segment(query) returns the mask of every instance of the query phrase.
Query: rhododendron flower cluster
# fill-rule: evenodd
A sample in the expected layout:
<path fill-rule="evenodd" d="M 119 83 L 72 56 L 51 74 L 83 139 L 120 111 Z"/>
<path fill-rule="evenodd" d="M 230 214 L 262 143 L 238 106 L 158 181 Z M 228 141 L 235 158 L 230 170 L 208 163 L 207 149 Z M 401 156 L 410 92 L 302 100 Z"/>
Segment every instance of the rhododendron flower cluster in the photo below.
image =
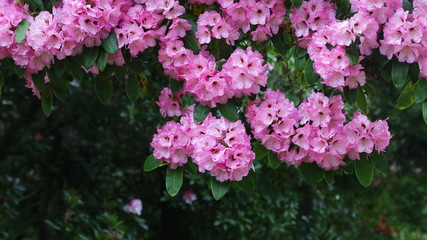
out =
<path fill-rule="evenodd" d="M 234 45 L 234 41 L 240 37 L 239 30 L 243 30 L 243 33 L 248 33 L 251 28 L 251 24 L 257 28 L 251 33 L 253 41 L 265 41 L 267 40 L 279 31 L 279 27 L 284 21 L 284 16 L 286 12 L 284 1 L 276 0 L 266 0 L 240 1 L 220 0 L 216 1 L 210 0 L 189 0 L 193 3 L 201 3 L 210 5 L 217 1 L 220 4 L 222 13 L 220 14 L 214 11 L 206 12 L 202 14 L 197 22 L 198 26 L 198 30 L 196 36 L 201 44 L 210 42 L 211 36 L 217 39 L 225 38 L 229 45 Z"/>
<path fill-rule="evenodd" d="M 229 180 L 234 181 L 239 181 L 249 173 L 255 155 L 251 150 L 250 138 L 246 133 L 245 128 L 241 121 L 231 122 L 222 117 L 219 119 L 210 115 L 200 124 L 196 124 L 193 120 L 191 113 L 181 118 L 180 122 L 168 121 L 154 136 L 151 145 L 154 149 L 153 155 L 160 160 L 168 163 L 170 168 L 174 169 L 187 163 L 189 157 L 193 158 L 193 162 L 197 165 L 200 172 L 209 171 L 211 175 L 221 182 Z"/>
<path fill-rule="evenodd" d="M 184 43 L 180 40 L 165 43 L 161 43 L 161 48 L 159 51 L 159 60 L 162 64 L 167 74 L 176 79 L 184 81 L 184 91 L 195 96 L 195 100 L 213 106 L 217 103 L 225 104 L 229 98 L 236 97 L 240 97 L 245 96 L 259 92 L 261 86 L 265 86 L 267 82 L 266 67 L 263 65 L 264 61 L 261 54 L 249 47 L 245 50 L 239 49 L 235 50 L 223 66 L 221 71 L 217 71 L 215 67 L 216 66 L 215 57 L 202 49 L 200 53 L 196 55 L 190 50 L 184 47 Z"/>
<path fill-rule="evenodd" d="M 371 153 L 375 150 L 382 151 L 388 145 L 391 135 L 388 130 L 387 121 L 370 122 L 363 114 L 356 113 L 352 121 L 344 126 L 345 116 L 342 112 L 344 105 L 339 95 L 335 96 L 330 99 L 323 94 L 314 92 L 296 108 L 284 96 L 280 91 L 274 91 L 267 89 L 262 102 L 256 101 L 248 103 L 246 116 L 250 124 L 255 137 L 268 149 L 278 154 L 279 159 L 293 165 L 299 165 L 303 162 L 316 162 L 318 166 L 326 170 L 334 170 L 341 166 L 345 165 L 344 159 L 346 155 L 353 160 L 359 159 L 359 153 Z"/>
<path fill-rule="evenodd" d="M 184 110 L 180 108 L 182 101 L 183 94 L 182 91 L 181 91 L 177 93 L 173 93 L 170 88 L 164 88 L 161 92 L 159 97 L 159 101 L 156 102 L 160 109 L 160 113 L 161 113 L 163 117 L 168 117 L 179 116 L 183 115 Z"/>

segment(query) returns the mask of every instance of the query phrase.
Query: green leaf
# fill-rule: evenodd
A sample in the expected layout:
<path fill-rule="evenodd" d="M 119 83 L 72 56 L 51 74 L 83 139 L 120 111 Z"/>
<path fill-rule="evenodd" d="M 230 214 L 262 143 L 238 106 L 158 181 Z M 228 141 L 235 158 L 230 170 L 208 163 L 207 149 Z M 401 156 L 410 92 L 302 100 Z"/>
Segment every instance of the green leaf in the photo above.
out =
<path fill-rule="evenodd" d="M 4 76 L 1 70 L 0 72 L 0 87 L 4 87 Z"/>
<path fill-rule="evenodd" d="M 399 89 L 403 87 L 407 80 L 408 76 L 409 64 L 396 61 L 393 63 L 392 70 L 392 80 L 395 86 L 395 87 Z"/>
<path fill-rule="evenodd" d="M 285 40 L 284 30 L 281 28 L 278 33 L 271 38 L 271 40 L 276 51 L 278 53 L 284 57 L 291 47 L 289 45 Z"/>
<path fill-rule="evenodd" d="M 372 97 L 376 95 L 376 89 L 370 84 L 366 84 L 362 87 L 363 89 L 368 95 L 368 96 Z"/>
<path fill-rule="evenodd" d="M 53 83 L 52 85 L 52 89 L 54 94 L 60 101 L 65 102 L 67 94 L 66 96 L 66 89 L 62 88 L 59 87 L 54 85 Z"/>
<path fill-rule="evenodd" d="M 66 62 L 68 61 L 64 60 L 57 60 L 53 66 L 54 67 L 52 67 L 55 74 L 58 78 L 62 78 L 64 74 L 65 70 Z"/>
<path fill-rule="evenodd" d="M 408 0 L 404 0 L 402 1 L 403 5 L 403 9 L 406 11 L 409 11 L 409 13 L 412 13 L 413 8 L 412 3 Z"/>
<path fill-rule="evenodd" d="M 69 70 L 70 71 L 72 76 L 76 79 L 80 81 L 84 80 L 83 79 L 83 71 L 81 65 L 81 63 L 79 63 L 73 58 L 71 58 L 71 60 L 67 66 L 66 66 Z"/>
<path fill-rule="evenodd" d="M 295 57 L 294 59 L 295 69 L 298 71 L 303 71 L 306 65 L 306 59 L 303 57 L 299 58 Z"/>
<path fill-rule="evenodd" d="M 200 50 L 199 45 L 197 41 L 194 36 L 195 35 L 190 32 L 192 31 L 188 31 L 186 35 L 183 39 L 184 43 L 184 46 L 188 49 L 192 50 L 194 54 L 199 54 Z"/>
<path fill-rule="evenodd" d="M 128 78 L 127 80 L 126 78 L 126 93 L 128 97 L 131 101 L 135 101 L 138 99 L 139 95 L 139 84 L 134 74 L 130 74 Z"/>
<path fill-rule="evenodd" d="M 51 88 L 50 84 L 46 84 L 42 93 L 42 102 L 41 100 L 42 105 L 42 109 L 44 113 L 48 118 L 51 113 L 52 106 L 53 104 L 53 100 Z"/>
<path fill-rule="evenodd" d="M 193 96 L 186 94 L 185 94 L 182 99 L 181 107 L 184 108 L 186 108 L 194 104 L 195 102 L 193 98 Z"/>
<path fill-rule="evenodd" d="M 115 55 L 118 51 L 118 42 L 117 37 L 113 29 L 106 38 L 102 40 L 102 46 L 103 48 L 107 53 Z"/>
<path fill-rule="evenodd" d="M 90 69 L 94 64 L 96 61 L 98 57 L 99 51 L 99 47 L 93 47 L 91 48 L 85 48 L 83 52 L 83 65 L 86 69 Z"/>
<path fill-rule="evenodd" d="M 117 80 L 121 81 L 124 80 L 126 72 L 126 68 L 125 66 L 123 67 L 117 66 L 113 66 L 114 70 L 114 74 Z"/>
<path fill-rule="evenodd" d="M 344 90 L 344 95 L 347 102 L 352 105 L 356 102 L 356 89 L 350 89 L 347 87 L 345 87 Z"/>
<path fill-rule="evenodd" d="M 231 54 L 232 54 L 234 50 L 233 47 L 232 47 L 225 42 L 225 39 L 216 39 L 214 37 L 209 45 L 208 50 L 211 54 L 215 56 L 216 61 L 219 61 L 223 59 L 228 59 Z"/>
<path fill-rule="evenodd" d="M 389 171 L 389 164 L 386 157 L 384 153 L 375 153 L 369 157 L 375 169 L 380 172 L 384 174 L 387 174 Z"/>
<path fill-rule="evenodd" d="M 210 182 L 210 186 L 212 194 L 215 200 L 219 200 L 223 197 L 225 196 L 225 195 L 228 191 L 230 183 L 228 182 L 221 182 L 217 181 L 213 178 L 211 178 Z"/>
<path fill-rule="evenodd" d="M 40 72 L 32 75 L 32 80 L 34 84 L 39 91 L 39 92 L 43 92 L 45 83 L 44 76 L 45 78 L 45 72 L 43 71 Z"/>
<path fill-rule="evenodd" d="M 41 10 L 43 10 L 45 7 L 42 0 L 32 0 L 30 1 L 37 5 L 37 7 Z"/>
<path fill-rule="evenodd" d="M 254 180 L 252 174 L 249 174 L 240 181 L 234 181 L 234 183 L 241 191 L 246 192 L 250 192 L 254 190 L 255 186 Z"/>
<path fill-rule="evenodd" d="M 66 89 L 67 89 L 69 84 L 67 80 L 63 77 L 58 77 L 53 69 L 48 69 L 47 71 L 48 77 L 52 84 L 52 85 L 65 90 Z"/>
<path fill-rule="evenodd" d="M 425 100 L 424 100 L 422 108 L 422 114 L 425 122 L 427 125 L 427 99 Z"/>
<path fill-rule="evenodd" d="M 225 61 L 217 61 L 216 63 L 216 67 L 217 71 L 222 71 L 222 66 L 227 62 Z"/>
<path fill-rule="evenodd" d="M 285 61 L 289 61 L 294 54 L 295 52 L 297 47 L 296 46 L 292 46 L 287 52 L 285 56 L 284 55 Z"/>
<path fill-rule="evenodd" d="M 143 168 L 145 172 L 148 172 L 158 168 L 160 164 L 159 160 L 156 158 L 151 154 L 145 161 L 144 164 Z"/>
<path fill-rule="evenodd" d="M 333 186 L 335 182 L 334 174 L 333 171 L 324 171 L 324 177 L 326 182 L 329 186 Z"/>
<path fill-rule="evenodd" d="M 256 155 L 255 160 L 257 160 L 261 159 L 268 154 L 268 150 L 263 146 L 262 145 L 260 141 L 256 141 L 253 146 L 252 152 L 253 151 Z"/>
<path fill-rule="evenodd" d="M 197 102 L 195 109 L 194 108 L 193 118 L 196 123 L 200 123 L 203 122 L 208 115 L 210 111 L 210 108 L 206 106 L 201 105 L 198 103 Z"/>
<path fill-rule="evenodd" d="M 368 107 L 365 95 L 361 87 L 358 87 L 356 90 L 356 101 L 357 105 L 361 111 L 365 114 L 367 114 L 368 111 Z"/>
<path fill-rule="evenodd" d="M 368 160 L 366 159 L 366 155 L 362 155 L 360 160 L 355 160 L 354 163 L 355 171 L 357 179 L 358 179 L 362 186 L 367 187 L 371 184 L 373 178 L 374 170 L 372 163 Z"/>
<path fill-rule="evenodd" d="M 358 45 L 357 47 L 356 42 L 352 42 L 350 46 L 346 48 L 346 54 L 349 61 L 353 66 L 358 64 L 359 60 L 359 56 L 360 54 L 358 49 Z"/>
<path fill-rule="evenodd" d="M 171 169 L 168 167 L 166 174 L 166 189 L 169 195 L 173 197 L 176 196 L 180 189 L 181 189 L 183 181 L 183 167 L 179 167 L 176 169 L 175 170 Z"/>
<path fill-rule="evenodd" d="M 353 160 L 348 160 L 350 161 L 346 161 L 346 166 L 345 166 L 341 169 L 343 170 L 345 174 L 353 174 L 354 170 L 353 164 Z"/>
<path fill-rule="evenodd" d="M 409 81 L 408 83 L 402 92 L 397 101 L 397 107 L 401 110 L 405 109 L 411 106 L 415 101 L 414 91 L 412 81 Z"/>
<path fill-rule="evenodd" d="M 175 93 L 179 92 L 183 87 L 183 81 L 178 81 L 174 79 L 170 78 L 169 85 L 172 92 Z"/>
<path fill-rule="evenodd" d="M 98 59 L 97 57 L 96 63 L 98 68 L 100 72 L 104 71 L 105 68 L 107 64 L 108 60 L 108 51 L 107 53 L 104 49 L 100 49 L 99 52 Z"/>
<path fill-rule="evenodd" d="M 414 88 L 415 94 L 415 100 L 416 102 L 420 102 L 425 101 L 423 100 L 427 98 L 427 80 L 424 78 L 423 78 L 415 84 Z"/>
<path fill-rule="evenodd" d="M 315 71 L 313 67 L 313 61 L 309 59 L 306 63 L 304 73 L 305 80 L 311 85 L 317 83 L 320 77 L 319 76 Z"/>
<path fill-rule="evenodd" d="M 302 4 L 303 0 L 291 0 L 292 3 L 295 8 L 300 8 Z"/>
<path fill-rule="evenodd" d="M 300 174 L 305 181 L 312 185 L 316 185 L 318 183 L 324 178 L 324 174 L 322 169 L 318 167 L 315 163 L 302 163 L 298 168 Z"/>
<path fill-rule="evenodd" d="M 269 165 L 272 169 L 276 169 L 280 167 L 281 162 L 278 158 L 277 154 L 271 151 L 268 151 L 268 161 Z"/>
<path fill-rule="evenodd" d="M 236 122 L 238 119 L 238 112 L 237 107 L 235 103 L 231 98 L 226 104 L 217 104 L 217 107 L 221 114 L 228 120 L 232 122 Z"/>
<path fill-rule="evenodd" d="M 103 104 L 108 104 L 113 94 L 113 84 L 111 79 L 109 78 L 96 78 L 95 83 L 95 90 L 100 100 Z"/>
<path fill-rule="evenodd" d="M 194 176 L 195 176 L 199 173 L 197 165 L 193 162 L 192 161 L 188 161 L 185 165 L 185 170 L 190 174 Z"/>
<path fill-rule="evenodd" d="M 30 24 L 28 20 L 27 19 L 23 19 L 18 25 L 15 31 L 15 40 L 18 44 L 22 43 L 25 38 Z"/>

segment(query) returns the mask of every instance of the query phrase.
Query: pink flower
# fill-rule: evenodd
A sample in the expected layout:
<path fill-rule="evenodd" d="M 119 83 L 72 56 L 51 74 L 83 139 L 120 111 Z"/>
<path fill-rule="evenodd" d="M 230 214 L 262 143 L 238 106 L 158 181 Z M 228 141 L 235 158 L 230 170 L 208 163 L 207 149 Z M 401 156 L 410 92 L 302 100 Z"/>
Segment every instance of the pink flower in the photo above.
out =
<path fill-rule="evenodd" d="M 190 204 L 192 204 L 193 201 L 197 200 L 197 195 L 191 190 L 187 190 L 183 195 L 183 199 L 185 203 Z"/>
<path fill-rule="evenodd" d="M 141 212 L 143 208 L 142 201 L 139 199 L 132 199 L 129 204 L 125 205 L 123 209 L 124 209 L 124 211 L 138 215 L 141 215 Z"/>

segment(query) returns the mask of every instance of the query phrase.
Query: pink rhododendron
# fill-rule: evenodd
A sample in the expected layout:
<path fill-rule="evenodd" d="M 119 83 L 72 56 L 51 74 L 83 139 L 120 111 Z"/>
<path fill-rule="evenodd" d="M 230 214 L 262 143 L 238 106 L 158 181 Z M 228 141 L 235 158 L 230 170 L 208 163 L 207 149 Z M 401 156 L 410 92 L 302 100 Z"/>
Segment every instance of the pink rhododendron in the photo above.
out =
<path fill-rule="evenodd" d="M 123 207 L 124 211 L 138 215 L 141 215 L 141 212 L 143 208 L 142 201 L 139 199 L 135 199 L 131 200 L 129 204 L 128 204 Z"/>

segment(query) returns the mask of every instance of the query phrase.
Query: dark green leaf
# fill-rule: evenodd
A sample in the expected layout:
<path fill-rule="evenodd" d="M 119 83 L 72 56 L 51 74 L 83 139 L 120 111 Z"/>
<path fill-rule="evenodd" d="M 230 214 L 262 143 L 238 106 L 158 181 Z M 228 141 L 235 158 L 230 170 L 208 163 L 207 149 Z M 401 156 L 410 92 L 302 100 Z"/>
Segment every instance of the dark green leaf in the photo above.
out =
<path fill-rule="evenodd" d="M 392 79 L 395 86 L 395 87 L 399 89 L 403 87 L 407 80 L 408 76 L 409 64 L 396 61 L 393 63 L 392 70 Z"/>
<path fill-rule="evenodd" d="M 185 94 L 182 99 L 181 107 L 184 108 L 186 108 L 194 104 L 195 102 L 192 96 L 191 95 Z"/>
<path fill-rule="evenodd" d="M 212 194 L 215 200 L 219 200 L 223 197 L 225 196 L 225 195 L 228 191 L 230 183 L 228 182 L 220 182 L 216 180 L 213 178 L 211 178 L 210 182 L 210 186 Z"/>
<path fill-rule="evenodd" d="M 174 79 L 170 78 L 170 80 L 169 85 L 172 92 L 175 93 L 179 92 L 183 87 L 183 81 L 178 81 Z"/>
<path fill-rule="evenodd" d="M 198 54 L 200 52 L 200 48 L 198 43 L 194 36 L 195 35 L 190 32 L 192 31 L 188 31 L 186 35 L 183 39 L 184 43 L 184 46 L 188 49 L 192 50 L 194 54 Z"/>
<path fill-rule="evenodd" d="M 219 61 L 223 59 L 228 59 L 231 54 L 232 54 L 234 50 L 231 46 L 226 43 L 224 39 L 216 39 L 214 37 L 209 45 L 208 50 L 211 54 L 215 56 L 216 61 Z"/>
<path fill-rule="evenodd" d="M 166 175 L 166 189 L 169 195 L 173 197 L 176 196 L 180 189 L 181 189 L 183 181 L 183 167 L 179 167 L 176 169 L 175 170 L 171 169 L 168 167 Z"/>
<path fill-rule="evenodd" d="M 54 67 L 52 67 L 55 74 L 58 78 L 62 78 L 64 74 L 65 70 L 66 62 L 66 60 L 57 60 L 53 66 Z"/>
<path fill-rule="evenodd" d="M 411 106 L 415 101 L 414 91 L 412 82 L 410 80 L 402 92 L 397 101 L 397 107 L 401 110 L 405 109 Z"/>
<path fill-rule="evenodd" d="M 44 87 L 44 89 L 42 95 L 42 102 L 41 100 L 42 105 L 42 109 L 44 113 L 47 117 L 51 114 L 52 104 L 53 106 L 53 100 L 51 88 L 50 84 L 46 84 Z"/>
<path fill-rule="evenodd" d="M 325 180 L 329 186 L 333 186 L 335 182 L 334 174 L 333 171 L 324 171 L 324 176 Z"/>
<path fill-rule="evenodd" d="M 311 85 L 317 83 L 320 77 L 319 76 L 315 71 L 313 67 L 313 61 L 309 59 L 306 63 L 304 73 L 305 80 Z"/>
<path fill-rule="evenodd" d="M 305 181 L 312 185 L 315 185 L 321 181 L 324 177 L 323 169 L 319 168 L 315 163 L 302 163 L 298 168 L 300 174 Z"/>
<path fill-rule="evenodd" d="M 15 40 L 18 44 L 22 43 L 26 36 L 29 26 L 30 25 L 28 20 L 27 19 L 23 19 L 18 25 L 15 31 Z"/>
<path fill-rule="evenodd" d="M 295 68 L 298 71 L 303 71 L 306 65 L 306 60 L 303 56 L 302 58 L 294 58 Z"/>
<path fill-rule="evenodd" d="M 32 80 L 37 89 L 41 92 L 43 91 L 45 82 L 44 78 L 45 76 L 45 72 L 43 71 L 40 72 L 32 75 Z"/>
<path fill-rule="evenodd" d="M 268 150 L 263 146 L 262 145 L 260 141 L 256 141 L 254 145 L 252 150 L 256 155 L 255 160 L 257 160 L 261 159 L 268 154 Z"/>
<path fill-rule="evenodd" d="M 403 8 L 405 11 L 409 11 L 409 13 L 412 13 L 413 7 L 412 3 L 408 0 L 404 0 L 402 1 L 403 5 Z"/>
<path fill-rule="evenodd" d="M 0 87 L 4 87 L 4 83 L 5 85 L 4 80 L 4 76 L 1 70 L 0 73 Z"/>
<path fill-rule="evenodd" d="M 376 89 L 370 84 L 366 84 L 362 87 L 363 89 L 368 95 L 368 96 L 372 97 L 376 95 Z"/>
<path fill-rule="evenodd" d="M 97 66 L 100 72 L 104 71 L 105 68 L 107 64 L 108 60 L 108 51 L 107 53 L 104 49 L 100 49 L 97 60 L 96 61 Z"/>
<path fill-rule="evenodd" d="M 115 33 L 113 29 L 106 38 L 102 40 L 102 46 L 105 51 L 110 54 L 114 54 L 113 55 L 117 54 L 118 50 L 118 41 Z"/>
<path fill-rule="evenodd" d="M 307 54 L 307 50 L 303 48 L 296 46 L 295 53 L 294 52 L 294 57 L 299 58 L 305 58 L 306 54 Z"/>
<path fill-rule="evenodd" d="M 53 84 L 52 83 L 52 87 L 51 85 L 54 94 L 60 101 L 65 102 L 66 98 L 66 89 L 58 87 Z"/>
<path fill-rule="evenodd" d="M 290 48 L 289 44 L 287 43 L 285 39 L 284 30 L 282 29 L 280 29 L 278 33 L 271 38 L 271 40 L 276 51 L 278 53 L 284 57 L 289 50 Z"/>
<path fill-rule="evenodd" d="M 359 56 L 360 54 L 358 49 L 358 45 L 357 47 L 356 42 L 352 42 L 350 46 L 346 48 L 346 54 L 349 61 L 352 65 L 354 65 L 358 64 L 359 60 Z"/>
<path fill-rule="evenodd" d="M 112 96 L 113 92 L 113 84 L 111 79 L 109 78 L 96 78 L 95 83 L 95 90 L 100 100 L 103 104 L 108 104 Z"/>
<path fill-rule="evenodd" d="M 196 123 L 200 123 L 203 122 L 208 115 L 210 111 L 210 108 L 206 106 L 201 105 L 198 103 L 197 102 L 195 109 L 194 108 L 193 118 Z"/>
<path fill-rule="evenodd" d="M 426 124 L 427 124 L 427 99 L 425 100 L 424 100 L 422 108 L 422 112 L 423 118 Z"/>
<path fill-rule="evenodd" d="M 250 192 L 254 190 L 255 185 L 254 180 L 252 174 L 249 174 L 240 181 L 234 181 L 234 183 L 241 191 L 246 192 Z"/>
<path fill-rule="evenodd" d="M 216 67 L 217 71 L 222 71 L 222 66 L 227 62 L 225 61 L 220 61 L 216 62 Z"/>
<path fill-rule="evenodd" d="M 343 170 L 345 174 L 353 174 L 354 170 L 353 162 L 355 161 L 352 160 L 346 161 L 347 164 L 341 169 Z"/>
<path fill-rule="evenodd" d="M 344 90 L 344 95 L 347 102 L 352 105 L 356 102 L 356 89 L 350 89 L 347 87 L 345 87 Z"/>
<path fill-rule="evenodd" d="M 122 81 L 123 81 L 126 73 L 126 67 L 115 66 L 113 67 L 114 69 L 114 74 L 117 80 Z"/>
<path fill-rule="evenodd" d="M 229 100 L 226 104 L 217 104 L 217 107 L 221 114 L 228 120 L 232 122 L 236 122 L 238 119 L 238 112 L 237 107 L 234 101 L 233 100 Z"/>
<path fill-rule="evenodd" d="M 90 48 L 85 48 L 83 52 L 83 65 L 86 69 L 90 69 L 96 61 L 98 57 L 99 51 L 99 47 L 94 47 Z"/>
<path fill-rule="evenodd" d="M 415 84 L 414 88 L 415 94 L 415 100 L 416 102 L 420 102 L 425 101 L 423 100 L 427 98 L 427 80 L 424 78 L 423 78 Z"/>
<path fill-rule="evenodd" d="M 15 65 L 15 69 L 14 67 L 15 72 L 18 77 L 19 78 L 23 78 L 25 74 L 26 70 L 26 69 L 18 67 L 20 66 Z"/>
<path fill-rule="evenodd" d="M 37 7 L 41 10 L 43 10 L 45 8 L 42 0 L 32 0 L 30 1 L 37 5 Z"/>
<path fill-rule="evenodd" d="M 287 52 L 285 56 L 285 61 L 289 61 L 294 54 L 295 52 L 297 47 L 295 46 L 294 46 L 290 48 Z"/>
<path fill-rule="evenodd" d="M 303 0 L 291 0 L 292 3 L 295 8 L 300 8 L 302 4 Z"/>
<path fill-rule="evenodd" d="M 281 162 L 278 158 L 277 154 L 271 151 L 268 151 L 268 161 L 269 165 L 272 169 L 276 169 L 280 166 Z"/>
<path fill-rule="evenodd" d="M 152 155 L 151 155 L 145 160 L 143 168 L 145 172 L 148 172 L 158 168 L 160 164 L 159 160 Z"/>
<path fill-rule="evenodd" d="M 389 164 L 386 157 L 384 153 L 373 153 L 369 158 L 372 162 L 373 165 L 376 170 L 384 174 L 387 174 L 389 171 Z"/>
<path fill-rule="evenodd" d="M 196 164 L 189 160 L 185 165 L 185 168 L 188 173 L 194 176 L 196 176 L 197 175 L 199 171 L 198 172 L 198 168 Z"/>
<path fill-rule="evenodd" d="M 360 160 L 355 160 L 354 163 L 355 171 L 357 178 L 361 184 L 365 187 L 369 186 L 371 183 L 373 178 L 374 170 L 372 163 L 368 160 L 366 158 L 366 154 L 363 158 L 363 154 Z"/>
<path fill-rule="evenodd" d="M 81 63 L 77 62 L 75 59 L 71 58 L 72 59 L 66 67 L 68 68 L 71 73 L 72 76 L 76 79 L 80 81 L 84 80 L 83 79 L 83 71 L 81 67 Z"/>
<path fill-rule="evenodd" d="M 140 90 L 139 84 L 134 74 L 130 74 L 128 77 L 128 79 L 126 81 L 126 93 L 128 97 L 131 101 L 135 101 L 138 99 Z"/>
<path fill-rule="evenodd" d="M 69 84 L 65 77 L 58 77 L 53 69 L 48 69 L 47 71 L 48 77 L 52 84 L 54 86 L 58 88 L 64 89 L 64 90 L 68 88 L 69 86 Z"/>
<path fill-rule="evenodd" d="M 368 108 L 366 98 L 364 93 L 361 87 L 358 87 L 356 90 L 356 101 L 357 105 L 361 111 L 365 114 L 367 114 L 368 110 Z"/>

